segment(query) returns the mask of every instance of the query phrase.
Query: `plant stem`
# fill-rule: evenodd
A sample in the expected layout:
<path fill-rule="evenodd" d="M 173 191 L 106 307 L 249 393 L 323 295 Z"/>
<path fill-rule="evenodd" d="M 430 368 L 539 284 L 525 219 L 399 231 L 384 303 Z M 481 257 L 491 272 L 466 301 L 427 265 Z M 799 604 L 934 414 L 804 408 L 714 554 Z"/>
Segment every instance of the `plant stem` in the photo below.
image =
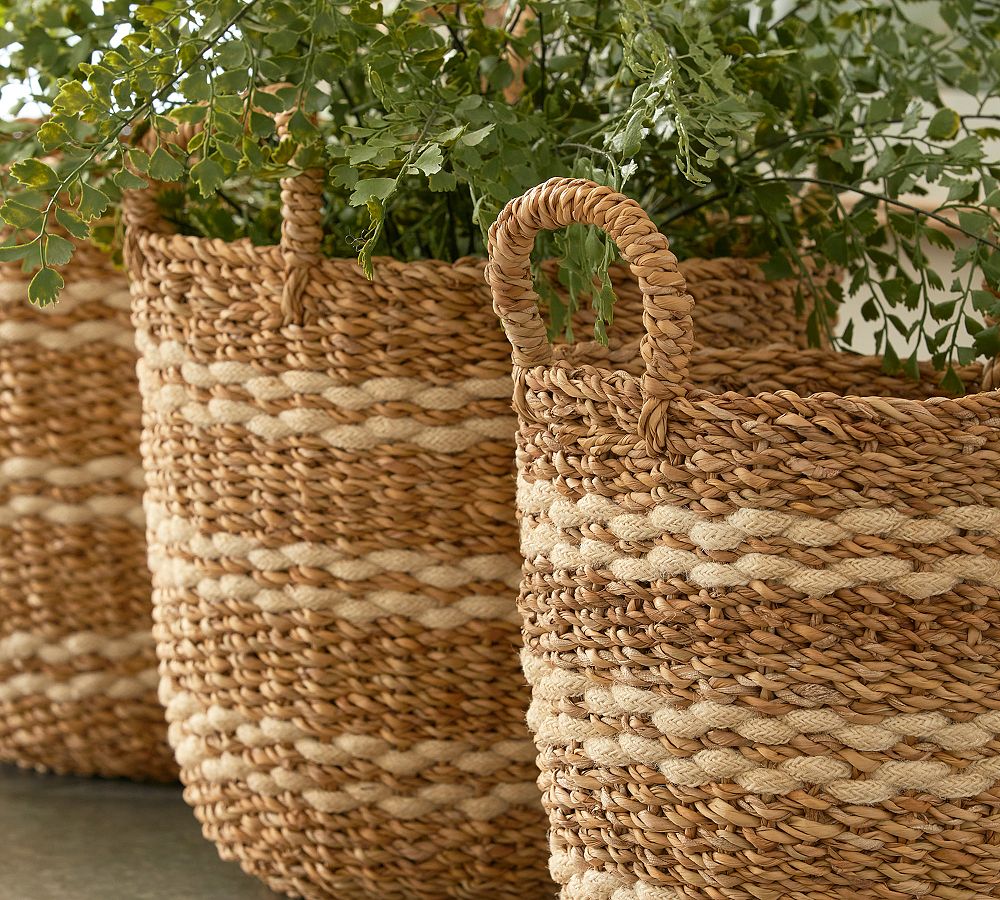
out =
<path fill-rule="evenodd" d="M 832 180 L 813 177 L 799 176 L 780 176 L 782 177 L 764 178 L 758 179 L 758 183 L 778 183 L 789 182 L 819 185 L 856 193 L 863 196 L 898 207 L 939 222 L 969 238 L 1000 251 L 1000 244 L 989 239 L 975 234 L 971 232 L 945 217 L 901 200 L 887 196 L 855 186 Z"/>

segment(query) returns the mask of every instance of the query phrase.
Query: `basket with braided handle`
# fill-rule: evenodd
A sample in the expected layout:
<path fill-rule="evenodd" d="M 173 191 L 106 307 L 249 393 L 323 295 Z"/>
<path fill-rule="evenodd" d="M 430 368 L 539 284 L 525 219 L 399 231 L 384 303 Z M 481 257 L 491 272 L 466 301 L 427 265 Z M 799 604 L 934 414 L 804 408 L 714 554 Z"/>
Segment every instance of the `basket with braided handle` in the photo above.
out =
<path fill-rule="evenodd" d="M 586 181 L 554 179 L 507 205 L 491 232 L 488 274 L 497 311 L 513 348 L 515 405 L 519 413 L 517 502 L 521 521 L 523 667 L 534 694 L 527 719 L 539 752 L 540 782 L 550 825 L 550 868 L 565 900 L 897 900 L 920 897 L 1000 898 L 1000 480 L 1000 394 L 978 391 L 982 366 L 961 369 L 969 394 L 943 397 L 928 366 L 917 382 L 884 374 L 881 360 L 778 344 L 756 350 L 691 352 L 692 299 L 666 242 L 632 200 Z M 602 227 L 617 243 L 643 290 L 645 334 L 630 371 L 547 345 L 527 262 L 536 233 L 576 222 Z"/>

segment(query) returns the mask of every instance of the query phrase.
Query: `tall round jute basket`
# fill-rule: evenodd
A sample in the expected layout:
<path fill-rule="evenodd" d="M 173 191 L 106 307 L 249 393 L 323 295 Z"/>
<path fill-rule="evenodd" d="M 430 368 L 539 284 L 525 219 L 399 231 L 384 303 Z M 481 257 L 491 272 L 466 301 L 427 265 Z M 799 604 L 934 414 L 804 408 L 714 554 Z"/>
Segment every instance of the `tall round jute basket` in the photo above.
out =
<path fill-rule="evenodd" d="M 156 693 L 156 662 L 151 630 L 151 586 L 146 561 L 139 438 L 140 414 L 127 282 L 106 254 L 83 245 L 64 272 L 66 287 L 58 305 L 41 311 L 27 302 L 28 277 L 16 263 L 0 264 L 0 762 L 64 773 L 158 779 L 176 778 L 176 768 L 166 742 L 166 726 Z"/>
<path fill-rule="evenodd" d="M 692 297 L 666 241 L 633 201 L 587 182 L 555 179 L 507 205 L 491 232 L 488 275 L 497 309 L 513 348 L 522 553 L 523 664 L 533 695 L 528 720 L 539 750 L 540 782 L 550 823 L 551 870 L 565 900 L 908 900 L 927 897 L 966 900 L 1000 896 L 1000 392 L 976 393 L 981 368 L 962 369 L 970 395 L 938 397 L 933 373 L 924 368 L 919 383 L 885 376 L 878 359 L 782 346 L 716 354 L 719 365 L 692 354 Z M 643 291 L 646 333 L 630 370 L 610 371 L 583 344 L 563 352 L 547 342 L 527 268 L 536 233 L 575 222 L 599 226 L 614 238 Z"/>
<path fill-rule="evenodd" d="M 320 257 L 322 174 L 309 170 L 283 183 L 284 222 L 280 246 L 262 247 L 172 234 L 159 216 L 153 194 L 130 194 L 125 203 L 144 413 L 143 461 L 162 698 L 188 801 L 220 853 L 280 891 L 309 898 L 533 898 L 551 895 L 534 750 L 523 720 L 529 697 L 518 662 L 519 620 L 514 602 L 520 567 L 514 509 L 513 436 L 517 424 L 509 408 L 509 349 L 491 311 L 483 260 L 399 262 L 379 259 L 370 283 L 353 261 Z M 783 328 L 789 339 L 804 342 L 802 324 L 793 317 L 793 284 L 767 284 L 754 264 L 735 260 L 693 264 L 689 271 L 709 317 L 725 314 L 736 344 Z M 621 302 L 620 327 L 638 338 L 640 293 L 628 284 Z"/>

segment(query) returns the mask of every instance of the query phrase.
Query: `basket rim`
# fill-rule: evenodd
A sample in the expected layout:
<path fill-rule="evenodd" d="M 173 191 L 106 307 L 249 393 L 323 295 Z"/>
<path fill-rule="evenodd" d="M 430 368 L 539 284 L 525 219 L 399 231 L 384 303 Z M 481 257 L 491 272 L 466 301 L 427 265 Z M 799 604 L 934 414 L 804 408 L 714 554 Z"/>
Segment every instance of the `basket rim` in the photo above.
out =
<path fill-rule="evenodd" d="M 731 390 L 720 393 L 700 388 L 689 388 L 686 394 L 661 401 L 667 404 L 667 419 L 690 416 L 701 421 L 711 417 L 704 414 L 712 411 L 744 417 L 750 413 L 770 418 L 764 407 L 775 407 L 774 416 L 794 413 L 814 416 L 826 413 L 868 421 L 875 419 L 919 420 L 927 424 L 928 418 L 940 413 L 970 420 L 985 412 L 993 419 L 996 410 L 984 411 L 976 408 L 985 398 L 1000 403 L 1000 390 L 971 392 L 960 396 L 933 396 L 922 399 L 900 398 L 883 395 L 841 394 L 834 391 L 818 391 L 807 395 L 788 389 L 747 395 Z M 528 379 L 572 386 L 587 397 L 594 391 L 595 382 L 608 389 L 607 394 L 638 398 L 645 396 L 644 381 L 649 375 L 636 375 L 624 370 L 559 358 L 567 349 L 579 355 L 597 344 L 591 341 L 578 343 L 566 348 L 555 348 L 556 358 L 552 363 L 515 368 L 515 381 L 524 389 Z M 823 348 L 801 349 L 785 342 L 753 348 L 702 348 L 694 353 L 696 359 L 744 359 L 750 354 L 793 352 L 807 363 L 817 364 L 825 360 L 848 358 L 871 368 L 873 374 L 885 378 L 897 378 L 901 384 L 908 383 L 903 376 L 886 375 L 882 370 L 883 357 L 851 353 Z M 967 384 L 977 382 L 983 368 L 981 362 L 956 370 Z M 934 370 L 926 363 L 920 365 L 922 375 L 930 376 Z M 530 412 L 519 405 L 521 417 Z M 994 427 L 1000 428 L 1000 417 Z M 734 416 L 714 416 L 721 419 Z"/>
<path fill-rule="evenodd" d="M 153 250 L 164 256 L 182 255 L 186 258 L 207 261 L 214 255 L 220 258 L 238 256 L 243 264 L 254 262 L 253 255 L 260 255 L 260 263 L 281 262 L 281 247 L 277 244 L 253 244 L 247 236 L 229 242 L 221 238 L 194 235 L 187 235 L 151 228 L 144 224 L 129 226 L 130 234 L 149 250 Z M 486 255 L 470 255 L 451 261 L 430 257 L 407 260 L 385 255 L 376 255 L 372 259 L 377 276 L 379 266 L 401 271 L 411 268 L 475 274 L 474 279 L 477 285 L 483 281 L 483 271 L 488 261 Z M 743 271 L 743 276 L 754 283 L 777 283 L 798 281 L 794 278 L 748 277 L 748 270 L 758 269 L 765 259 L 758 256 L 720 256 L 716 257 L 692 257 L 678 261 L 682 268 L 709 267 L 730 268 Z M 317 270 L 327 267 L 346 268 L 364 277 L 355 257 L 323 256 L 316 263 Z M 628 271 L 628 263 L 619 259 L 612 264 L 611 269 Z M 557 257 L 550 257 L 541 262 L 559 261 Z"/>

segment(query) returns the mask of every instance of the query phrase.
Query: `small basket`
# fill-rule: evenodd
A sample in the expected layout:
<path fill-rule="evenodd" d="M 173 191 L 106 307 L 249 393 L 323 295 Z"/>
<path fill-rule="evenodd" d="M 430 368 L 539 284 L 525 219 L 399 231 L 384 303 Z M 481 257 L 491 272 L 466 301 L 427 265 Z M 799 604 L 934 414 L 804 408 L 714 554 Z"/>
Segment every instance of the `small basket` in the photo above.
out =
<path fill-rule="evenodd" d="M 163 780 L 177 776 L 166 740 L 166 726 L 156 694 L 157 677 L 142 507 L 142 473 L 138 450 L 140 415 L 127 281 L 104 253 L 82 245 L 64 272 L 66 285 L 61 302 L 46 310 L 34 309 L 27 300 L 28 277 L 16 263 L 0 267 L 0 761 L 53 772 Z"/>
<path fill-rule="evenodd" d="M 941 396 L 926 366 L 919 382 L 884 375 L 880 359 L 785 346 L 692 355 L 692 298 L 666 242 L 635 202 L 586 181 L 554 179 L 507 205 L 491 232 L 489 278 L 496 306 L 514 350 L 522 553 L 523 665 L 534 694 L 528 718 L 539 752 L 540 782 L 550 823 L 551 870 L 566 900 L 908 900 L 927 897 L 971 900 L 1000 896 L 1000 393 Z M 616 241 L 644 293 L 646 334 L 632 363 L 617 372 L 592 363 L 595 347 L 551 348 L 538 314 L 527 263 L 537 232 L 578 222 L 601 227 Z M 974 392 L 983 370 L 975 365 L 959 372 Z"/>

